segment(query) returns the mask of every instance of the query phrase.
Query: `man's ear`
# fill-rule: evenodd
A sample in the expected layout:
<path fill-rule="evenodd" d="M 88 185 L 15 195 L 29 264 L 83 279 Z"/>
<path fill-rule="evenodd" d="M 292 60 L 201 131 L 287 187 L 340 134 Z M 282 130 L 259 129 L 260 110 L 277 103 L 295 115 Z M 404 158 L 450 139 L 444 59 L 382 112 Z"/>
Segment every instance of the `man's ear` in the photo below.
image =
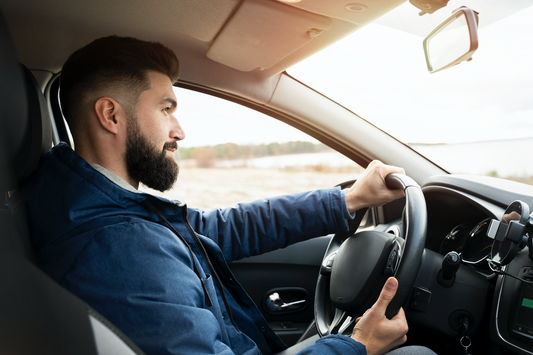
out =
<path fill-rule="evenodd" d="M 117 134 L 119 130 L 119 124 L 124 124 L 125 118 L 123 109 L 117 101 L 109 97 L 100 97 L 95 103 L 94 107 L 95 113 L 100 124 L 100 126 L 109 132 L 115 134 Z"/>

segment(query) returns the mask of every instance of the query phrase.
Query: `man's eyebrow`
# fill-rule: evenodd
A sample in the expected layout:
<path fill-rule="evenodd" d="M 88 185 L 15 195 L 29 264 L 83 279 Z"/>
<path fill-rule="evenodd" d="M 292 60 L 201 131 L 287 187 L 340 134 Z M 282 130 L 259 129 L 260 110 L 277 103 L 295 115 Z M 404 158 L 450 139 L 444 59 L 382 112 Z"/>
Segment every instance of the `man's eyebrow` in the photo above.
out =
<path fill-rule="evenodd" d="M 170 104 L 171 108 L 173 109 L 177 107 L 177 101 L 174 99 L 170 97 L 169 97 L 162 99 L 162 103 L 166 103 Z"/>

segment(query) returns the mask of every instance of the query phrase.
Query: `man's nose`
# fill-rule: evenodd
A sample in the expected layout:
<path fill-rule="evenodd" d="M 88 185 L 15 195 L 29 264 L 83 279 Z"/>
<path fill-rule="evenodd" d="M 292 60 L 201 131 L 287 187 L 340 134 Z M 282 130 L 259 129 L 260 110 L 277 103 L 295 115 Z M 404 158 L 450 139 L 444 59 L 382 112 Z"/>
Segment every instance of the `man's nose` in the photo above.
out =
<path fill-rule="evenodd" d="M 184 140 L 186 136 L 184 131 L 183 129 L 176 118 L 175 118 L 172 125 L 171 130 L 169 134 L 170 138 L 172 138 L 178 141 Z"/>

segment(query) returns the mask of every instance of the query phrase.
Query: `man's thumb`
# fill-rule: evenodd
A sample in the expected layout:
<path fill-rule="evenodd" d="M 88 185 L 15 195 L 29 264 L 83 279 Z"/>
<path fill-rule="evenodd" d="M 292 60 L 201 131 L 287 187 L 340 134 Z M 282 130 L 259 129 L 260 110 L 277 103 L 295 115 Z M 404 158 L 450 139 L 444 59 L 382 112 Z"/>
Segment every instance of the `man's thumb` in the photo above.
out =
<path fill-rule="evenodd" d="M 394 297 L 396 293 L 398 286 L 398 281 L 394 277 L 390 277 L 385 283 L 378 299 L 376 302 L 375 307 L 385 313 L 387 307 L 390 302 Z"/>

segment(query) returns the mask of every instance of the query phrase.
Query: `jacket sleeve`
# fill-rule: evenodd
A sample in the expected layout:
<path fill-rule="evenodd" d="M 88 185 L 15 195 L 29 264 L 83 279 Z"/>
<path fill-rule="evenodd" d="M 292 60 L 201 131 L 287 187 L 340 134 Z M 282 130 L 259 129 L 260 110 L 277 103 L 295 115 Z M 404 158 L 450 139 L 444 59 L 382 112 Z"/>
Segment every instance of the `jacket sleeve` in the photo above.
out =
<path fill-rule="evenodd" d="M 204 211 L 189 208 L 189 219 L 194 229 L 199 233 L 213 240 L 220 246 L 226 260 L 231 261 L 285 247 L 291 244 L 311 238 L 349 230 L 346 216 L 347 210 L 344 196 L 338 187 L 258 200 L 250 203 L 239 204 L 233 208 Z"/>
<path fill-rule="evenodd" d="M 348 355 L 346 354 L 355 355 L 367 355 L 366 347 L 362 344 L 344 335 L 330 335 L 321 338 L 314 343 L 298 353 L 297 355 Z"/>

